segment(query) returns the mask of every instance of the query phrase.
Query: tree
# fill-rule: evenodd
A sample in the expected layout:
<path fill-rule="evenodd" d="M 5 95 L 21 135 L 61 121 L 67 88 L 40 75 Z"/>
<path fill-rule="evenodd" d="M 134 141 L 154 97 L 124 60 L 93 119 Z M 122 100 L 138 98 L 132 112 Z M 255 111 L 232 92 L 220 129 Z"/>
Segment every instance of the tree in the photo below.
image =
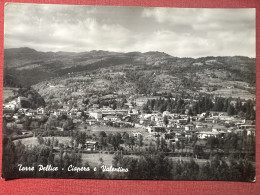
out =
<path fill-rule="evenodd" d="M 63 123 L 63 127 L 64 131 L 71 130 L 75 127 L 74 126 L 72 119 L 68 119 Z"/>
<path fill-rule="evenodd" d="M 112 109 L 115 110 L 117 107 L 117 105 L 115 101 L 112 105 Z"/>
<path fill-rule="evenodd" d="M 107 137 L 106 133 L 103 131 L 102 130 L 99 134 L 100 137 Z"/>
<path fill-rule="evenodd" d="M 125 148 L 128 144 L 129 147 L 129 134 L 126 132 L 124 132 L 122 136 L 122 140 L 124 141 Z"/>
<path fill-rule="evenodd" d="M 168 148 L 172 151 L 170 152 L 175 152 L 175 146 L 172 142 L 171 140 L 169 143 L 169 147 Z"/>
<path fill-rule="evenodd" d="M 77 134 L 75 139 L 76 141 L 76 145 L 81 144 L 82 148 L 86 143 L 86 141 L 87 137 L 86 132 L 79 132 L 81 133 Z"/>
<path fill-rule="evenodd" d="M 163 152 L 166 148 L 167 147 L 166 142 L 164 138 L 161 138 L 161 148 Z"/>
<path fill-rule="evenodd" d="M 118 150 L 120 145 L 122 141 L 122 137 L 120 133 L 116 133 L 116 134 L 111 136 L 109 135 L 108 139 L 110 144 L 111 143 L 114 148 L 114 150 Z"/>
<path fill-rule="evenodd" d="M 157 152 L 159 150 L 160 146 L 160 138 L 158 136 L 156 140 Z"/>
<path fill-rule="evenodd" d="M 129 146 L 130 144 L 132 151 L 133 149 L 134 144 L 135 146 L 135 137 L 134 136 L 130 136 L 129 142 Z"/>
<path fill-rule="evenodd" d="M 152 113 L 152 112 L 147 104 L 144 104 L 143 109 L 144 114 L 145 113 L 149 113 L 147 114 L 151 113 Z"/>
<path fill-rule="evenodd" d="M 167 126 L 169 123 L 168 117 L 166 116 L 165 115 L 163 120 L 166 127 L 167 127 Z"/>
<path fill-rule="evenodd" d="M 214 148 L 217 146 L 218 142 L 218 138 L 216 138 L 212 136 L 210 137 L 208 137 L 207 141 L 207 145 L 209 145 L 211 153 L 212 153 Z"/>
<path fill-rule="evenodd" d="M 137 143 L 139 147 L 139 153 L 140 151 L 140 147 L 144 146 L 143 145 L 143 136 L 141 135 L 139 135 L 137 141 Z"/>
<path fill-rule="evenodd" d="M 23 128 L 27 130 L 28 130 L 32 120 L 31 121 L 31 117 L 30 119 L 27 115 L 25 118 L 24 116 Z"/>
<path fill-rule="evenodd" d="M 44 140 L 41 136 L 37 136 L 37 140 L 40 145 L 43 144 L 44 144 Z"/>
<path fill-rule="evenodd" d="M 234 115 L 235 113 L 235 109 L 233 105 L 231 104 L 229 104 L 227 110 L 228 115 Z"/>
<path fill-rule="evenodd" d="M 57 147 L 59 146 L 59 142 L 57 138 L 56 138 L 54 142 L 54 146 Z"/>
<path fill-rule="evenodd" d="M 199 157 L 203 156 L 204 154 L 203 147 L 199 145 L 195 145 L 193 150 L 193 154 L 194 154 L 196 158 Z"/>

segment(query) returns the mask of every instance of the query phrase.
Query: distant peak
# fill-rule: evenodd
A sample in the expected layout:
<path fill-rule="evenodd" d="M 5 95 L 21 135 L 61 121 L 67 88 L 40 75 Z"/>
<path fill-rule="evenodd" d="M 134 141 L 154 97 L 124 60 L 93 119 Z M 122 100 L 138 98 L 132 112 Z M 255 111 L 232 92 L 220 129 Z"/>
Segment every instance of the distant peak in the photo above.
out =
<path fill-rule="evenodd" d="M 148 51 L 150 52 L 145 52 L 144 55 L 150 55 L 163 56 L 170 57 L 172 56 L 164 52 L 154 51 Z"/>
<path fill-rule="evenodd" d="M 11 51 L 15 51 L 25 53 L 38 52 L 36 50 L 28 47 L 23 47 L 19 48 L 15 48 L 5 49 Z"/>

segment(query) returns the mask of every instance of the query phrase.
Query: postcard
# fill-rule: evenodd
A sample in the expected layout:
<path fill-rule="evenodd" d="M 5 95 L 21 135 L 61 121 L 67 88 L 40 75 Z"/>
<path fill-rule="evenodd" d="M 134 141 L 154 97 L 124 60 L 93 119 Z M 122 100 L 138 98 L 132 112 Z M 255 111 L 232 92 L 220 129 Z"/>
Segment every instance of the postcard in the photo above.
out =
<path fill-rule="evenodd" d="M 5 5 L 4 30 L 4 55 L 3 122 L 3 136 L 2 177 L 6 179 L 31 178 L 56 178 L 158 180 L 194 180 L 255 182 L 255 146 L 256 94 L 256 44 L 255 9 L 227 9 L 101 6 L 9 3 Z"/>

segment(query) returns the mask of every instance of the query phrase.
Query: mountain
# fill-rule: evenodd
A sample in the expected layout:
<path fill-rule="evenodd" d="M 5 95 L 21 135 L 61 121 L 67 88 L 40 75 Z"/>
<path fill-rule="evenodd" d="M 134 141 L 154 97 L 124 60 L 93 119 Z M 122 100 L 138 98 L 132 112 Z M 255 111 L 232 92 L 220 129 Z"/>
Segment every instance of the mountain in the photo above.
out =
<path fill-rule="evenodd" d="M 243 74 L 249 76 L 255 75 L 255 59 L 241 56 L 227 57 L 208 57 L 193 59 L 195 58 L 178 58 L 162 52 L 154 51 L 144 53 L 138 52 L 131 52 L 127 53 L 96 50 L 85 52 L 65 52 L 61 51 L 57 52 L 41 52 L 30 48 L 25 47 L 23 48 L 4 49 L 4 86 L 16 86 L 20 85 L 25 86 L 30 86 L 39 82 L 53 78 L 62 76 L 72 72 L 91 71 L 96 69 L 105 68 L 113 66 L 132 66 L 137 67 L 140 69 L 157 69 L 164 68 L 170 71 L 186 71 L 192 68 L 195 71 L 201 68 L 214 69 L 224 69 L 235 73 L 239 75 Z"/>

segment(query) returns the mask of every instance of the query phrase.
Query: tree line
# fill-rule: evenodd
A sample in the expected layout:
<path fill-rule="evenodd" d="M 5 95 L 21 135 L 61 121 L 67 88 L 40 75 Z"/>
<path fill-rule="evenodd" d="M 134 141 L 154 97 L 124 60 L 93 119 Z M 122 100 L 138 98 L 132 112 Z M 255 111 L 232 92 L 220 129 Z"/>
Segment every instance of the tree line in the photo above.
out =
<path fill-rule="evenodd" d="M 230 98 L 217 97 L 214 99 L 208 96 L 202 96 L 204 97 L 199 97 L 197 101 L 191 102 L 185 102 L 183 98 L 180 97 L 175 99 L 171 98 L 166 98 L 168 99 L 163 98 L 148 100 L 146 104 L 145 103 L 142 110 L 146 113 L 150 113 L 153 111 L 157 111 L 161 112 L 168 111 L 172 113 L 179 113 L 183 114 L 187 112 L 186 114 L 191 115 L 195 115 L 210 111 L 226 112 L 230 115 L 239 115 L 246 118 L 248 120 L 255 120 L 255 103 L 253 100 L 249 99 L 245 102 L 242 103 L 242 100 L 239 98 L 235 100 L 235 103 L 231 103 L 232 99 Z"/>
<path fill-rule="evenodd" d="M 19 142 L 15 144 L 9 139 L 5 137 L 3 141 L 3 153 L 5 158 L 3 158 L 3 177 L 8 179 L 13 178 L 32 178 L 36 177 L 57 178 L 102 178 L 107 179 L 109 178 L 124 179 L 175 180 L 214 180 L 237 181 L 253 181 L 255 176 L 255 169 L 251 162 L 246 159 L 248 158 L 237 160 L 231 157 L 227 160 L 221 157 L 217 154 L 213 156 L 203 164 L 199 164 L 192 158 L 189 160 L 174 160 L 159 151 L 148 151 L 137 157 L 133 157 L 125 156 L 119 153 L 115 154 L 114 158 L 112 163 L 114 167 L 121 167 L 130 169 L 125 173 L 116 173 L 102 172 L 100 168 L 95 172 L 94 171 L 84 172 L 71 172 L 67 171 L 68 166 L 72 164 L 79 167 L 84 166 L 89 167 L 88 163 L 83 164 L 80 150 L 76 150 L 76 149 L 69 153 L 62 149 L 59 153 L 55 153 L 52 147 L 49 147 L 42 144 L 31 147 L 26 146 Z M 40 165 L 46 166 L 51 164 L 51 165 L 59 168 L 59 171 L 51 172 L 40 172 L 36 169 L 33 171 L 18 171 L 18 164 L 36 167 Z M 100 160 L 100 167 L 103 163 L 102 158 Z"/>
<path fill-rule="evenodd" d="M 202 164 L 198 164 L 192 157 L 188 160 L 176 160 L 174 161 L 162 153 L 158 152 L 156 153 L 146 153 L 138 158 L 123 156 L 119 154 L 114 157 L 113 166 L 122 167 L 128 167 L 130 171 L 124 175 L 120 174 L 113 175 L 113 178 L 125 179 L 129 179 L 168 180 L 211 180 L 234 181 L 253 181 L 255 176 L 255 171 L 254 167 L 251 162 L 246 159 L 241 159 L 238 161 L 231 158 L 228 161 L 218 155 L 212 156 L 209 160 Z"/>

